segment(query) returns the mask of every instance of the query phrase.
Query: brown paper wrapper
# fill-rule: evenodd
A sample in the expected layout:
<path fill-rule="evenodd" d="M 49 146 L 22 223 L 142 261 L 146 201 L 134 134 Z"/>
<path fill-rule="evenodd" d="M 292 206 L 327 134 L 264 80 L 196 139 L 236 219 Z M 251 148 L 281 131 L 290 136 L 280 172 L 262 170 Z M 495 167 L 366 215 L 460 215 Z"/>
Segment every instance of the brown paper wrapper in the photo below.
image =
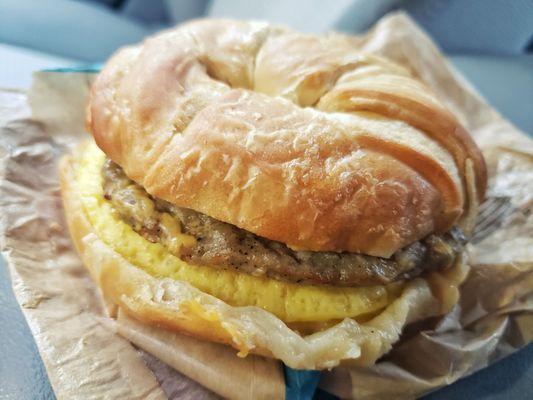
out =
<path fill-rule="evenodd" d="M 1 159 L 0 212 L 1 247 L 9 265 L 15 293 L 33 333 L 57 398 L 184 398 L 209 399 L 221 396 L 232 398 L 284 398 L 285 391 L 281 364 L 253 355 L 241 360 L 230 347 L 205 342 L 141 324 L 119 313 L 117 320 L 108 317 L 100 295 L 72 248 L 62 213 L 57 170 L 58 157 L 86 136 L 83 121 L 85 103 L 92 75 L 80 73 L 36 73 L 29 99 L 24 92 L 0 91 L 0 155 Z M 491 364 L 533 340 L 533 142 L 492 109 L 446 61 L 432 42 L 406 15 L 400 13 L 388 16 L 360 40 L 365 51 L 382 55 L 404 65 L 433 89 L 469 130 L 485 154 L 490 174 L 488 201 L 483 205 L 473 243 L 469 248 L 472 270 L 461 290 L 461 302 L 445 317 L 407 327 L 400 343 L 372 368 L 340 367 L 324 373 L 319 386 L 343 398 L 371 399 L 414 398 Z"/>

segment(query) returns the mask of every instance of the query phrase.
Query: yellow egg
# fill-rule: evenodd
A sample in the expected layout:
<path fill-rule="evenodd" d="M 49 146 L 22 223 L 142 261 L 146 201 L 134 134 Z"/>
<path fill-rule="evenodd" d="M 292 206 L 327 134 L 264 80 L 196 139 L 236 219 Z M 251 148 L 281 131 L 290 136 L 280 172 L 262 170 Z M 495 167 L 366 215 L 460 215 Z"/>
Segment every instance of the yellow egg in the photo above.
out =
<path fill-rule="evenodd" d="M 76 177 L 81 193 L 81 200 L 84 210 L 96 234 L 108 245 L 132 264 L 157 277 L 166 277 L 189 282 L 193 286 L 222 300 L 233 306 L 258 306 L 274 314 L 286 322 L 328 321 L 351 317 L 364 316 L 382 309 L 399 295 L 403 287 L 402 283 L 356 288 L 337 288 L 329 286 L 317 286 L 289 283 L 251 275 L 231 270 L 222 270 L 214 267 L 193 265 L 185 262 L 172 254 L 161 244 L 149 242 L 116 216 L 112 204 L 103 197 L 101 169 L 106 156 L 93 143 L 84 154 L 80 167 L 76 172 Z M 176 238 L 183 241 L 190 241 L 192 237 L 182 234 Z"/>

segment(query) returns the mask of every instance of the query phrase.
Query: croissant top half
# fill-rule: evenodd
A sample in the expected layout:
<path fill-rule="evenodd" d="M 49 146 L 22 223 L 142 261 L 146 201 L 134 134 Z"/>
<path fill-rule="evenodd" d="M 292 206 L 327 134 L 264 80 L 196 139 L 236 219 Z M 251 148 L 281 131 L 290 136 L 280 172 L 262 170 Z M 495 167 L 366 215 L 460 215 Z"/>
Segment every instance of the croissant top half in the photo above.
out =
<path fill-rule="evenodd" d="M 429 234 L 449 230 L 473 203 L 482 198 L 486 187 L 486 170 L 482 155 L 465 129 L 425 85 L 400 66 L 362 52 L 357 39 L 339 35 L 318 36 L 300 33 L 264 23 L 223 20 L 197 20 L 152 37 L 139 46 L 124 48 L 113 56 L 93 85 L 87 122 L 99 147 L 133 179 L 153 195 L 181 207 L 190 208 L 272 240 L 283 242 L 294 248 L 318 251 L 347 251 L 387 257 L 400 248 Z M 466 192 L 467 165 L 473 166 L 474 194 Z"/>

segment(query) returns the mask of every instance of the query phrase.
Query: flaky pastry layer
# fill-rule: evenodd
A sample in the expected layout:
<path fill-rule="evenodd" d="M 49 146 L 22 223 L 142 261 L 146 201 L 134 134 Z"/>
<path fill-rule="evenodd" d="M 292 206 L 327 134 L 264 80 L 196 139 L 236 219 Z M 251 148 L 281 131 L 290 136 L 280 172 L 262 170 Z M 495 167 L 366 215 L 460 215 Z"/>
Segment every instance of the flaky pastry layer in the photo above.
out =
<path fill-rule="evenodd" d="M 282 242 L 296 249 L 319 251 L 345 251 L 388 257 L 397 250 L 432 233 L 447 231 L 485 191 L 486 171 L 482 155 L 464 128 L 428 88 L 403 68 L 360 51 L 357 39 L 338 35 L 314 36 L 262 23 L 221 20 L 199 20 L 181 26 L 150 38 L 141 45 L 122 49 L 108 62 L 93 86 L 88 114 L 88 125 L 98 144 L 129 176 L 153 195 L 179 206 L 193 209 L 266 238 Z M 465 191 L 466 163 L 473 165 L 476 191 L 470 194 Z"/>

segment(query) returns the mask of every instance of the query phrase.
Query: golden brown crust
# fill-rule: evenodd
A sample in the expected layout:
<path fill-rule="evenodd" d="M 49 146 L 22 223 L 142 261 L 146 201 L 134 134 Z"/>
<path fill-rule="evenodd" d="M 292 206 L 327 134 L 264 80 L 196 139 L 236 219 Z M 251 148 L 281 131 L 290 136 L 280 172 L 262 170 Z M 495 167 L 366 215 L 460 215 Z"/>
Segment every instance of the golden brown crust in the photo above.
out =
<path fill-rule="evenodd" d="M 472 201 L 466 194 L 464 180 L 466 159 L 473 161 L 478 196 L 483 197 L 486 184 L 485 166 L 480 152 L 466 131 L 424 85 L 399 66 L 361 53 L 354 40 L 338 35 L 323 37 L 307 35 L 265 24 L 219 20 L 199 20 L 150 38 L 143 45 L 122 50 L 111 59 L 93 86 L 87 122 L 98 145 L 136 181 L 150 193 L 182 207 L 191 208 L 264 237 L 286 243 L 295 248 L 319 251 L 349 251 L 387 257 L 400 248 L 435 231 L 446 231 L 457 221 Z"/>
<path fill-rule="evenodd" d="M 187 283 L 166 278 L 155 278 L 129 262 L 98 238 L 86 215 L 80 199 L 80 190 L 75 179 L 75 171 L 84 149 L 83 145 L 74 155 L 67 155 L 61 161 L 60 169 L 62 197 L 68 226 L 75 245 L 93 279 L 101 289 L 105 300 L 119 307 L 131 316 L 148 324 L 163 327 L 199 338 L 228 344 L 239 350 L 242 356 L 250 352 L 277 358 L 293 368 L 312 369 L 332 368 L 345 359 L 360 365 L 370 365 L 390 349 L 393 343 L 397 341 L 404 326 L 411 322 L 448 312 L 458 299 L 458 286 L 464 279 L 467 267 L 461 262 L 452 268 L 445 271 L 429 273 L 425 279 L 417 278 L 408 283 L 400 296 L 377 315 L 366 321 L 360 323 L 348 318 L 333 326 L 309 336 L 301 336 L 272 314 L 257 307 L 233 307 L 193 287 Z"/>

